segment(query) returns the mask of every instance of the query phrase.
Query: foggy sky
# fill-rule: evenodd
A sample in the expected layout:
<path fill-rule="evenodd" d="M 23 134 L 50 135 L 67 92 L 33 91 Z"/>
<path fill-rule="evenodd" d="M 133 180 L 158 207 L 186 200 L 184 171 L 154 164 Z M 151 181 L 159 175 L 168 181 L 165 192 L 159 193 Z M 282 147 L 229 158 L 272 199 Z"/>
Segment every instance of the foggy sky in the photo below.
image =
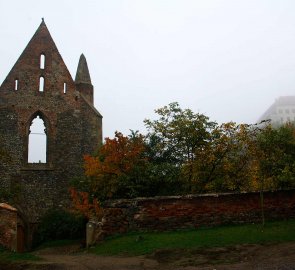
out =
<path fill-rule="evenodd" d="M 128 135 L 130 129 L 146 132 L 142 121 L 146 118 L 155 119 L 154 109 L 175 101 L 179 102 L 182 108 L 189 108 L 196 112 L 203 113 L 219 123 L 233 121 L 240 123 L 255 123 L 260 116 L 279 96 L 295 95 L 295 0 L 289 0 L 130 0 L 101 0 L 91 1 L 61 0 L 41 1 L 33 0 L 19 1 L 15 0 L 5 1 L 0 0 L 0 37 L 0 84 L 3 81 L 35 32 L 43 18 L 70 72 L 74 78 L 80 54 L 85 53 L 95 93 L 95 106 L 103 116 L 103 135 L 113 137 L 115 129 Z"/>

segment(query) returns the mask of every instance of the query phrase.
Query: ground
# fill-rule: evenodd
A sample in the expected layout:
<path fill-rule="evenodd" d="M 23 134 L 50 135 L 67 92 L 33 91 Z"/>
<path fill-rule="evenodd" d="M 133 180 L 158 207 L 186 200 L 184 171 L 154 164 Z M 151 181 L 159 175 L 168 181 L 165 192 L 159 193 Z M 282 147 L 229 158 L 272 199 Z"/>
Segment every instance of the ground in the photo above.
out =
<path fill-rule="evenodd" d="M 34 254 L 42 258 L 41 261 L 11 265 L 0 265 L 0 270 L 82 270 L 140 270 L 144 269 L 149 270 L 198 270 L 210 270 L 214 269 L 219 270 L 231 269 L 242 270 L 250 269 L 285 270 L 295 269 L 295 242 L 290 243 L 259 245 L 241 245 L 232 247 L 188 250 L 160 250 L 150 255 L 144 256 L 129 257 L 125 256 L 113 256 L 109 257 L 101 256 L 97 256 L 87 252 L 80 252 L 77 246 L 73 246 L 53 248 L 49 248 L 37 251 Z"/>

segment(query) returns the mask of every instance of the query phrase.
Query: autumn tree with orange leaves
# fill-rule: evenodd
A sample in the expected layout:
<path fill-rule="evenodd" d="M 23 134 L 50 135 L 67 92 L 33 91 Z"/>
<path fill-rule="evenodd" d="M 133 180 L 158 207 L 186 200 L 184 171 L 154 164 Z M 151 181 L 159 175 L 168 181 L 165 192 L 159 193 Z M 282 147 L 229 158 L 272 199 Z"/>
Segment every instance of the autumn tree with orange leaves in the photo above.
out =
<path fill-rule="evenodd" d="M 88 187 L 88 192 L 103 200 L 108 198 L 121 197 L 124 193 L 133 193 L 136 186 L 136 173 L 141 168 L 145 168 L 146 160 L 143 154 L 144 150 L 145 150 L 144 137 L 136 132 L 131 136 L 125 136 L 119 132 L 115 132 L 115 137 L 112 139 L 106 137 L 105 142 L 98 151 L 97 155 L 93 156 L 87 155 L 84 158 L 84 165 L 86 180 L 85 180 Z"/>
<path fill-rule="evenodd" d="M 73 186 L 69 189 L 72 202 L 73 206 L 76 211 L 84 216 L 88 219 L 92 217 L 102 217 L 103 213 L 103 209 L 100 205 L 97 198 L 91 198 L 90 194 L 88 192 L 76 190 Z"/>

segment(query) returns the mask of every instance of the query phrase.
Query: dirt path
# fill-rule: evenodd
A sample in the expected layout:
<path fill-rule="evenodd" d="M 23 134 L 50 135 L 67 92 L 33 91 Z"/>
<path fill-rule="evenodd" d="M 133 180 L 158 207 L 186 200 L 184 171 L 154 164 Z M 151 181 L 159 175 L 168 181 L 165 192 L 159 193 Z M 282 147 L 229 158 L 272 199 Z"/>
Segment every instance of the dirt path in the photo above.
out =
<path fill-rule="evenodd" d="M 200 249 L 190 250 L 160 250 L 151 255 L 147 256 L 128 257 L 112 256 L 106 257 L 93 255 L 88 253 L 79 253 L 75 252 L 75 247 L 47 249 L 34 253 L 44 259 L 43 260 L 29 265 L 24 265 L 20 268 L 14 269 L 37 270 L 117 270 L 189 270 L 225 270 L 229 269 L 244 270 L 255 269 L 264 270 L 295 270 L 295 243 L 283 243 L 285 244 L 267 245 L 245 245 L 223 248 Z"/>

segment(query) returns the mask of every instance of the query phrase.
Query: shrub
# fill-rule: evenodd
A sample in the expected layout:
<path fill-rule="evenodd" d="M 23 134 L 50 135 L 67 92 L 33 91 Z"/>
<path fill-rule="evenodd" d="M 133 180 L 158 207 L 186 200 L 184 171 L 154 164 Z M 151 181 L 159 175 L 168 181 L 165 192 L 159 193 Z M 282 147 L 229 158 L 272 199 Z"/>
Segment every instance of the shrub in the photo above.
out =
<path fill-rule="evenodd" d="M 34 246 L 40 245 L 42 243 L 48 241 L 66 239 L 79 239 L 85 237 L 85 229 L 86 221 L 84 217 L 61 209 L 52 209 L 48 211 L 41 219 L 34 237 L 33 241 Z"/>

